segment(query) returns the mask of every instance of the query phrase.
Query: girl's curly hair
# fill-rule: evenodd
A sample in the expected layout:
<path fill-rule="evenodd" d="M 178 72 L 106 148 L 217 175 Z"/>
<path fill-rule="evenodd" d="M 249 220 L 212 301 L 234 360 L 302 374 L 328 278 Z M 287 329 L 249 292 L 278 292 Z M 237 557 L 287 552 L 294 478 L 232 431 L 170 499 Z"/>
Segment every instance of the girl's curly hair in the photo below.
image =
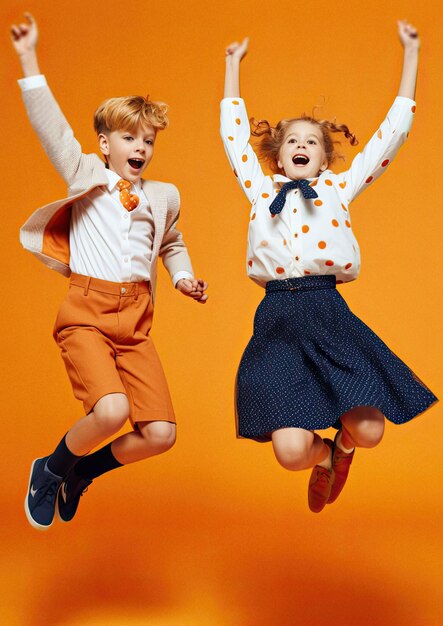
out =
<path fill-rule="evenodd" d="M 358 141 L 354 134 L 352 134 L 347 126 L 343 124 L 338 124 L 328 120 L 319 120 L 307 115 L 303 115 L 297 118 L 286 119 L 279 121 L 275 127 L 272 127 L 267 120 L 258 120 L 254 118 L 250 118 L 251 134 L 256 137 L 263 137 L 259 143 L 258 148 L 259 157 L 268 163 L 270 168 L 273 173 L 280 173 L 281 169 L 278 166 L 279 153 L 285 137 L 288 127 L 295 122 L 301 121 L 311 123 L 321 130 L 326 157 L 329 166 L 339 158 L 344 158 L 337 150 L 334 145 L 341 142 L 332 140 L 331 133 L 343 133 L 352 146 L 358 145 Z"/>

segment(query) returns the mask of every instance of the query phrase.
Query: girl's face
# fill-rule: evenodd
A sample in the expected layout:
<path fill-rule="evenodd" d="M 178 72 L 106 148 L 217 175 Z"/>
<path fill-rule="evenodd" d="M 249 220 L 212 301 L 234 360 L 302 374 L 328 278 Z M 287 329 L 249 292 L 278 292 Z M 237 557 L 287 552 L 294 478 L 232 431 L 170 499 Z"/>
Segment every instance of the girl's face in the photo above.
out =
<path fill-rule="evenodd" d="M 287 129 L 283 142 L 280 148 L 279 154 L 278 167 L 283 170 L 286 176 L 293 180 L 305 178 L 315 178 L 321 172 L 327 169 L 328 164 L 326 158 L 323 142 L 322 131 L 315 125 L 306 121 L 301 120 L 292 123 Z"/>

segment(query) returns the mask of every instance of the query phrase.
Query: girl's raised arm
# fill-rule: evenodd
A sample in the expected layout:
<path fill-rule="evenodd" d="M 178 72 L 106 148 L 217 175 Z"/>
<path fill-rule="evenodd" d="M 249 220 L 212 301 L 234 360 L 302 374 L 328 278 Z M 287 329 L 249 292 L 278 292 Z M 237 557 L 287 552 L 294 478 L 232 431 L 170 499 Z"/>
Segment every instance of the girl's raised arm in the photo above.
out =
<path fill-rule="evenodd" d="M 401 43 L 404 49 L 404 55 L 402 75 L 398 95 L 406 97 L 414 100 L 415 96 L 418 62 L 418 57 L 420 45 L 417 29 L 405 20 L 400 20 L 397 22 L 398 28 L 398 32 Z"/>
<path fill-rule="evenodd" d="M 240 63 L 246 54 L 249 42 L 249 38 L 245 38 L 240 45 L 238 42 L 231 43 L 226 49 L 226 65 L 225 82 L 224 97 L 240 97 Z"/>

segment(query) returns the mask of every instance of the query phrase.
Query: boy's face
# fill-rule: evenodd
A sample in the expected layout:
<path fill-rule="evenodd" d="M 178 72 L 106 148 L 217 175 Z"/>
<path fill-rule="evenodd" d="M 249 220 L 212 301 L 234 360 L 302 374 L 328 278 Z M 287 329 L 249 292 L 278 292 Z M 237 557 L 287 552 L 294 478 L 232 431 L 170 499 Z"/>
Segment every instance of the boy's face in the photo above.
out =
<path fill-rule="evenodd" d="M 284 140 L 280 148 L 279 154 L 278 167 L 284 170 L 286 176 L 291 179 L 295 180 L 305 178 L 314 178 L 322 171 L 327 170 L 327 162 L 323 142 L 322 131 L 315 125 L 306 121 L 301 120 L 292 123 L 287 129 Z"/>
<path fill-rule="evenodd" d="M 101 152 L 105 155 L 110 170 L 115 172 L 122 178 L 132 183 L 138 183 L 142 175 L 152 158 L 156 136 L 156 129 L 151 126 L 138 126 L 135 131 L 116 130 L 109 133 L 99 135 L 99 144 Z"/>

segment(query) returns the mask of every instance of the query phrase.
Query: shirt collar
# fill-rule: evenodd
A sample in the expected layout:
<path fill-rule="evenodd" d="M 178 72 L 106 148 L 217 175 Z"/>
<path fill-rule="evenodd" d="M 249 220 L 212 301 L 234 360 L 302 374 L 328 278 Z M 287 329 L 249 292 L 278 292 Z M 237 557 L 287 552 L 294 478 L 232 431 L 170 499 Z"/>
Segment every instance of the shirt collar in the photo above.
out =
<path fill-rule="evenodd" d="M 273 174 L 272 178 L 274 182 L 283 183 L 292 182 L 293 179 L 287 178 L 286 176 L 279 174 Z M 319 176 L 314 177 L 305 179 L 311 182 L 317 179 L 323 174 L 326 172 L 322 172 Z"/>
<path fill-rule="evenodd" d="M 107 186 L 110 193 L 115 189 L 117 184 L 122 178 L 116 173 L 107 168 L 105 171 L 108 179 L 108 184 Z M 142 191 L 142 187 L 141 182 L 137 183 L 138 184 L 131 183 L 131 191 L 135 190 L 135 193 L 140 196 Z"/>

